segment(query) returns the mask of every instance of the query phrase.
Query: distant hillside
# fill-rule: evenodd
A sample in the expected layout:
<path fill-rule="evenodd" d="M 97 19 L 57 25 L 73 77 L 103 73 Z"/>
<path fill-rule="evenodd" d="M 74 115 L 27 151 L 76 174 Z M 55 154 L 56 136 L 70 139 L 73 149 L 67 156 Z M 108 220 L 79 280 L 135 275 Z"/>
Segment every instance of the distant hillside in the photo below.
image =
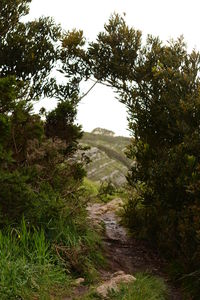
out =
<path fill-rule="evenodd" d="M 92 148 L 85 153 L 89 156 L 91 160 L 91 164 L 90 162 L 87 169 L 88 173 L 88 178 L 94 181 L 98 181 L 99 182 L 107 180 L 111 180 L 115 185 L 120 186 L 126 182 L 125 174 L 126 176 L 128 169 L 130 166 L 130 162 L 124 153 L 126 147 L 130 142 L 130 138 L 118 136 L 116 137 L 108 134 L 102 130 L 98 129 L 98 134 L 96 129 L 91 133 L 85 132 L 81 141 L 82 145 L 87 145 Z"/>

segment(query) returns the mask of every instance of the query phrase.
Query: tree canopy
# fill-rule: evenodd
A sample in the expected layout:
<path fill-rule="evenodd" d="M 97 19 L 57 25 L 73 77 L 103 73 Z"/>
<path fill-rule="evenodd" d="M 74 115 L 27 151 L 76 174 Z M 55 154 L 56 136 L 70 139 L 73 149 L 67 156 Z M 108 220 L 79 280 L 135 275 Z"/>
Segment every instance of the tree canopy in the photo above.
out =
<path fill-rule="evenodd" d="M 133 141 L 128 150 L 128 156 L 134 160 L 133 164 L 127 178 L 130 185 L 134 189 L 126 208 L 125 218 L 128 225 L 134 233 L 141 237 L 155 242 L 170 256 L 182 262 L 185 274 L 191 272 L 192 283 L 195 291 L 199 292 L 197 284 L 198 271 L 200 267 L 199 251 L 200 243 L 199 235 L 200 213 L 200 171 L 200 82 L 199 78 L 200 62 L 200 55 L 198 51 L 194 50 L 189 53 L 185 43 L 183 37 L 164 43 L 157 37 L 149 35 L 144 43 L 141 32 L 129 27 L 123 18 L 118 15 L 113 15 L 105 26 L 104 31 L 98 34 L 96 41 L 89 44 L 87 49 L 77 50 L 81 43 L 75 48 L 67 46 L 71 56 L 75 55 L 77 60 L 87 69 L 87 77 L 112 87 L 116 93 L 118 100 L 125 104 L 128 110 L 129 126 L 133 136 Z M 74 64 L 69 66 L 73 68 Z"/>
<path fill-rule="evenodd" d="M 1 1 L 0 7 L 1 11 L 0 24 L 1 39 L 0 44 L 0 171 L 0 200 L 1 226 L 11 222 L 19 223 L 23 215 L 31 222 L 38 225 L 46 219 L 58 218 L 64 206 L 64 200 L 58 200 L 66 189 L 70 190 L 84 174 L 81 164 L 75 162 L 68 162 L 78 146 L 77 139 L 82 136 L 81 127 L 75 124 L 76 110 L 79 91 L 79 81 L 74 78 L 65 79 L 63 84 L 58 83 L 55 77 L 56 71 L 60 66 L 60 72 L 64 66 L 64 50 L 62 46 L 64 33 L 59 26 L 50 17 L 45 17 L 29 22 L 23 22 L 22 17 L 28 13 L 30 1 L 7 1 Z M 58 99 L 58 106 L 51 113 L 45 113 L 45 121 L 41 119 L 41 116 L 33 111 L 33 103 L 45 96 L 49 96 L 49 101 L 53 97 Z M 38 210 L 37 205 L 42 209 Z M 62 164 L 62 168 L 58 166 Z"/>
<path fill-rule="evenodd" d="M 21 220 L 23 216 L 35 225 L 48 224 L 54 220 L 58 222 L 60 215 L 67 221 L 70 204 L 80 193 L 78 186 L 85 173 L 81 164 L 72 157 L 78 146 L 77 140 L 81 137 L 81 127 L 75 124 L 77 105 L 81 99 L 79 82 L 90 79 L 112 87 L 116 93 L 118 100 L 125 104 L 128 110 L 129 126 L 133 136 L 133 143 L 129 146 L 128 155 L 134 162 L 127 177 L 129 184 L 133 191 L 126 208 L 125 217 L 128 225 L 135 234 L 154 241 L 171 256 L 181 261 L 185 273 L 191 273 L 194 279 L 200 268 L 200 226 L 200 115 L 200 82 L 199 78 L 200 60 L 200 53 L 194 50 L 189 53 L 182 37 L 164 44 L 158 37 L 149 36 L 144 43 L 141 32 L 128 26 L 121 16 L 114 14 L 97 37 L 96 41 L 87 43 L 82 31 L 64 31 L 50 18 L 43 18 L 25 23 L 21 18 L 28 13 L 30 0 L 2 0 L 0 4 L 0 121 L 0 201 L 1 227 Z M 45 121 L 33 111 L 33 102 L 44 96 L 58 99 L 58 106 L 49 113 L 45 113 Z M 57 71 L 63 75 L 63 81 L 59 83 L 55 75 Z"/>

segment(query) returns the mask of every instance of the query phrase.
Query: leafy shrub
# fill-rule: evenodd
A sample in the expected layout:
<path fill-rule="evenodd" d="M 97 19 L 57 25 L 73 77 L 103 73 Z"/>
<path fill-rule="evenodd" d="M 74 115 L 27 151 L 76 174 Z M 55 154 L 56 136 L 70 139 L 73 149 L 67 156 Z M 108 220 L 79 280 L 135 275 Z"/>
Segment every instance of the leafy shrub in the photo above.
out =
<path fill-rule="evenodd" d="M 166 212 L 162 207 L 146 206 L 141 203 L 141 199 L 134 198 L 136 199 L 129 200 L 125 208 L 123 219 L 126 226 L 130 228 L 132 234 L 138 238 L 147 239 L 152 243 L 157 245 L 165 256 L 169 259 L 170 269 L 169 267 L 169 272 L 174 280 L 183 284 L 189 295 L 195 297 L 191 299 L 198 299 L 199 291 L 198 277 L 200 265 L 200 238 L 199 240 L 200 224 L 199 219 L 200 213 L 197 205 L 185 207 L 182 210 L 178 211 L 171 209 Z"/>
<path fill-rule="evenodd" d="M 82 184 L 82 188 L 84 192 L 86 198 L 90 199 L 90 201 L 93 200 L 98 201 L 98 197 L 97 197 L 99 190 L 99 183 L 96 182 L 89 179 L 85 177 Z"/>
<path fill-rule="evenodd" d="M 100 201 L 107 202 L 112 199 L 114 198 L 112 197 L 114 197 L 117 190 L 115 186 L 112 182 L 113 181 L 109 180 L 107 181 L 101 182 L 101 184 L 99 188 L 98 195 L 98 197 L 102 200 Z"/>

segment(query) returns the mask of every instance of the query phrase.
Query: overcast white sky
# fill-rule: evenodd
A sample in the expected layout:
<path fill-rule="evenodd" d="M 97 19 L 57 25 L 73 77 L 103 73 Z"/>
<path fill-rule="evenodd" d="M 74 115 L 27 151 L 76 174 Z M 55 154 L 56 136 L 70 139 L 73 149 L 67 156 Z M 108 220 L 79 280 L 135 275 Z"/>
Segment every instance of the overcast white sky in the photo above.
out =
<path fill-rule="evenodd" d="M 200 50 L 200 0 L 170 0 L 166 1 L 162 0 L 77 0 L 32 0 L 30 15 L 31 18 L 36 18 L 42 15 L 47 16 L 52 16 L 65 29 L 69 30 L 73 28 L 82 29 L 86 38 L 90 41 L 94 40 L 99 31 L 102 31 L 105 23 L 113 12 L 121 13 L 126 13 L 126 20 L 129 25 L 141 30 L 145 36 L 148 33 L 158 36 L 165 41 L 171 38 L 176 38 L 183 34 L 188 45 L 189 51 L 193 48 Z M 113 130 L 118 135 L 128 135 L 126 118 L 127 116 L 125 107 L 116 100 L 112 91 L 108 88 L 100 86 L 96 86 L 94 90 L 80 103 L 78 114 L 78 122 L 83 125 L 84 131 L 90 131 L 96 127 L 101 127 Z M 48 109 L 52 109 L 56 103 L 41 102 L 38 106 L 45 105 Z"/>

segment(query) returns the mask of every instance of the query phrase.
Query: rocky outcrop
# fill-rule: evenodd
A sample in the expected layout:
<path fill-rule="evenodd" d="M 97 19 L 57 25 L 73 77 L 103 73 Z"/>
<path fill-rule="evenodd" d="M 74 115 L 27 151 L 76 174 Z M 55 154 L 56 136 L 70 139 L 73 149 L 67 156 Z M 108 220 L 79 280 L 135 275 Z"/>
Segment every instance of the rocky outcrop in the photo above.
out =
<path fill-rule="evenodd" d="M 122 187 L 126 182 L 126 177 L 127 173 L 131 166 L 131 163 L 124 153 L 128 144 L 130 143 L 130 139 L 125 137 L 116 137 L 112 135 L 112 133 L 107 134 L 103 131 L 101 131 L 105 129 L 98 129 L 98 128 L 93 131 L 96 133 L 85 133 L 80 141 L 83 147 L 90 147 L 90 149 L 85 149 L 79 153 L 81 158 L 83 153 L 84 156 L 89 158 L 90 160 L 86 167 L 87 173 L 88 178 L 93 181 L 101 183 L 101 182 L 108 181 L 112 182 L 116 187 Z"/>
<path fill-rule="evenodd" d="M 109 136 L 113 136 L 116 134 L 112 131 L 107 129 L 101 128 L 97 127 L 99 128 L 95 128 L 92 132 L 92 134 L 97 134 Z"/>
<path fill-rule="evenodd" d="M 77 278 L 75 281 L 75 285 L 80 285 L 84 283 L 85 281 L 85 279 L 80 277 L 81 278 Z"/>

